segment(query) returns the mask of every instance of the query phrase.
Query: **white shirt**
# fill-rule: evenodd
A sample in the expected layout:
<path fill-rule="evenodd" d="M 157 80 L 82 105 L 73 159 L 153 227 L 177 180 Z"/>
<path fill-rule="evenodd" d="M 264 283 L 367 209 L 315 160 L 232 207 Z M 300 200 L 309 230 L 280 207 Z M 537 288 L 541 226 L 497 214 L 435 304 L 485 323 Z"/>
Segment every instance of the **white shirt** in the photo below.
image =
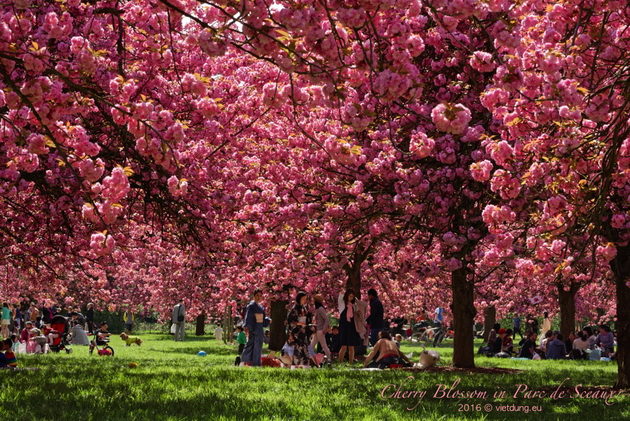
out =
<path fill-rule="evenodd" d="M 584 351 L 589 348 L 589 344 L 588 340 L 584 341 L 579 337 L 573 341 L 573 348 L 578 349 Z"/>
<path fill-rule="evenodd" d="M 220 341 L 222 340 L 222 336 L 223 330 L 220 326 L 216 328 L 214 334 L 216 339 Z"/>

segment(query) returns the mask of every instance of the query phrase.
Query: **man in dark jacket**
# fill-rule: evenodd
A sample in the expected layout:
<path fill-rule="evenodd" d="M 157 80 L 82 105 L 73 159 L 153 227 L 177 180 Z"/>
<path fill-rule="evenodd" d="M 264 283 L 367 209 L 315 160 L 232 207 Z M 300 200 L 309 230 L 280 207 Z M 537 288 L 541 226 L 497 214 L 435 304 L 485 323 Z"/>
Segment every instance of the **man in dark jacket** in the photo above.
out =
<path fill-rule="evenodd" d="M 377 295 L 376 290 L 372 288 L 368 290 L 368 297 L 370 304 L 370 314 L 366 321 L 370 327 L 370 343 L 373 347 L 378 340 L 378 333 L 385 329 L 384 322 L 384 311 L 383 306 Z"/>
<path fill-rule="evenodd" d="M 90 333 L 94 333 L 95 328 L 94 321 L 94 304 L 90 302 L 90 303 L 87 304 L 86 319 L 88 327 L 88 332 Z"/>

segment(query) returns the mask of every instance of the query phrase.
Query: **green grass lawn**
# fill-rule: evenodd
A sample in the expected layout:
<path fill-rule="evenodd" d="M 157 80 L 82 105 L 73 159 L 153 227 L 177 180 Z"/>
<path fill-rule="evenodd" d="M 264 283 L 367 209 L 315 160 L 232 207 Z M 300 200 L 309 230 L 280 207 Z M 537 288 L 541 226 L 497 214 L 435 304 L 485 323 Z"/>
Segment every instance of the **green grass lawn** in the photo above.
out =
<path fill-rule="evenodd" d="M 409 372 L 394 370 L 367 372 L 336 366 L 331 369 L 292 370 L 275 368 L 238 368 L 233 366 L 237 346 L 228 346 L 211 338 L 188 336 L 185 343 L 171 341 L 171 335 L 143 334 L 144 345 L 126 348 L 117 336 L 111 342 L 117 354 L 113 357 L 89 356 L 87 347 L 74 347 L 73 354 L 19 355 L 19 367 L 36 367 L 40 370 L 0 371 L 0 413 L 13 420 L 35 420 L 59 418 L 77 420 L 200 420 L 246 419 L 267 420 L 279 419 L 302 420 L 368 419 L 381 420 L 412 419 L 432 420 L 469 419 L 556 419 L 613 420 L 630 419 L 630 396 L 615 396 L 606 404 L 603 399 L 571 396 L 554 399 L 548 397 L 566 377 L 568 386 L 610 386 L 614 382 L 616 367 L 615 363 L 560 361 L 529 361 L 477 358 L 477 366 L 509 368 L 523 370 L 515 374 L 487 374 L 456 372 Z M 459 379 L 457 390 L 487 392 L 487 399 L 433 397 L 440 384 L 451 385 Z M 545 392 L 547 397 L 512 397 L 519 384 L 527 385 L 528 391 Z M 500 411 L 498 407 L 508 405 L 539 407 L 541 411 L 528 413 Z M 426 392 L 424 399 L 401 397 L 404 390 Z M 439 349 L 445 365 L 451 362 L 452 350 L 447 346 Z M 421 348 L 407 343 L 402 346 L 405 352 L 415 351 L 414 362 Z M 394 395 L 398 388 L 391 386 L 382 392 L 389 384 L 402 385 L 398 399 Z M 506 398 L 494 398 L 493 393 L 505 390 Z M 199 349 L 208 352 L 206 357 L 196 356 Z M 138 362 L 138 368 L 129 368 L 129 362 Z"/>

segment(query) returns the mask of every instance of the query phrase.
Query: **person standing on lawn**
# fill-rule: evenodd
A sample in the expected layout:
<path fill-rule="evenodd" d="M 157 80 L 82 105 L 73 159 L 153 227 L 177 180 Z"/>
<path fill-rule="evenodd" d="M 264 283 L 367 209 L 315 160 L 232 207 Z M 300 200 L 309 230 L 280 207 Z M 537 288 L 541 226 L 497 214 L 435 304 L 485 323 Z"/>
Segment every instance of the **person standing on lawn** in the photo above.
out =
<path fill-rule="evenodd" d="M 269 326 L 271 320 L 265 316 L 265 309 L 260 303 L 262 300 L 262 291 L 258 289 L 254 291 L 253 299 L 247 307 L 244 320 L 244 327 L 248 336 L 248 340 L 241 356 L 241 360 L 245 365 L 252 366 L 261 366 L 262 360 L 262 351 L 264 335 L 264 328 Z"/>
<path fill-rule="evenodd" d="M 128 333 L 131 333 L 132 331 L 134 319 L 134 315 L 132 311 L 128 310 L 124 312 L 123 316 L 123 320 L 125 325 L 125 329 L 126 329 Z"/>
<path fill-rule="evenodd" d="M 38 317 L 40 317 L 40 312 L 36 305 L 33 302 L 31 305 L 29 315 L 30 313 L 30 320 L 35 326 L 35 322 L 36 322 Z"/>
<path fill-rule="evenodd" d="M 545 311 L 543 320 L 541 334 L 545 336 L 546 332 L 551 330 L 552 324 L 552 323 L 549 317 L 548 316 L 548 312 Z"/>
<path fill-rule="evenodd" d="M 319 294 L 314 296 L 315 306 L 315 316 L 316 332 L 312 339 L 311 346 L 314 350 L 318 342 L 320 345 L 326 356 L 328 364 L 330 364 L 332 360 L 332 356 L 327 344 L 325 335 L 330 330 L 329 317 L 323 305 L 323 297 Z"/>
<path fill-rule="evenodd" d="M 94 304 L 90 302 L 87 305 L 86 318 L 88 330 L 88 333 L 94 333 L 94 327 L 95 329 L 94 320 Z"/>
<path fill-rule="evenodd" d="M 214 333 L 215 337 L 216 340 L 221 341 L 223 340 L 223 330 L 220 323 L 217 323 Z"/>
<path fill-rule="evenodd" d="M 378 340 L 378 336 L 379 332 L 383 331 L 385 327 L 384 324 L 384 311 L 382 303 L 378 297 L 375 288 L 368 289 L 368 297 L 370 309 L 370 314 L 367 319 L 367 322 L 370 328 L 370 345 L 374 346 Z"/>
<path fill-rule="evenodd" d="M 42 320 L 43 324 L 49 324 L 52 319 L 54 315 L 51 307 L 43 307 L 41 312 L 42 316 Z"/>
<path fill-rule="evenodd" d="M 175 332 L 174 341 L 184 341 L 185 333 L 185 311 L 184 300 L 180 299 L 178 304 L 174 306 L 172 317 L 173 322 L 175 325 Z"/>
<path fill-rule="evenodd" d="M 307 294 L 302 291 L 297 294 L 295 304 L 289 312 L 287 318 L 287 322 L 295 341 L 294 346 L 294 358 L 295 364 L 306 366 L 310 364 L 311 360 L 308 347 L 311 333 L 311 326 L 313 315 L 307 308 Z"/>
<path fill-rule="evenodd" d="M 357 306 L 354 289 L 348 289 L 340 302 L 340 316 L 339 320 L 340 324 L 340 336 L 341 348 L 339 352 L 339 362 L 343 363 L 346 351 L 348 351 L 349 361 L 350 365 L 354 362 L 355 348 L 361 345 L 362 341 L 356 326 L 355 319 L 357 311 Z"/>
<path fill-rule="evenodd" d="M 16 332 L 20 332 L 19 331 L 22 325 L 22 316 L 23 318 L 22 312 L 20 307 L 20 303 L 18 303 L 13 306 L 14 308 L 14 325 L 17 329 Z"/>
<path fill-rule="evenodd" d="M 244 331 L 243 327 L 239 326 L 238 328 L 237 326 L 237 333 L 238 331 L 236 342 L 237 340 L 238 348 L 238 354 L 239 356 L 243 353 L 245 346 L 247 342 L 247 336 Z"/>
<path fill-rule="evenodd" d="M 436 329 L 433 342 L 433 347 L 436 347 L 441 341 L 444 337 L 445 334 L 444 325 L 443 309 L 439 305 L 435 310 L 435 314 L 434 325 Z"/>
<path fill-rule="evenodd" d="M 11 318 L 11 311 L 7 303 L 4 303 L 1 312 L 1 329 L 2 339 L 5 339 L 9 337 L 9 329 Z"/>
<path fill-rule="evenodd" d="M 531 318 L 531 327 L 532 331 L 538 335 L 539 331 L 539 326 L 537 318 Z"/>
<path fill-rule="evenodd" d="M 513 317 L 513 325 L 514 339 L 516 339 L 516 334 L 520 335 L 521 339 L 523 339 L 523 335 L 521 331 L 521 320 L 519 316 L 518 315 L 515 315 L 514 319 Z"/>

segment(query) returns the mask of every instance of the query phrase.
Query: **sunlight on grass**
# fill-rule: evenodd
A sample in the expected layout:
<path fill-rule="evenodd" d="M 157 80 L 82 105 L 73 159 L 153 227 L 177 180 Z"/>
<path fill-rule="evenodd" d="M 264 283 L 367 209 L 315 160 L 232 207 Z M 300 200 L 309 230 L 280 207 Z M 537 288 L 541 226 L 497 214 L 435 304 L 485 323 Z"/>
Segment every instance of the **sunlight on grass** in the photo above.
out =
<path fill-rule="evenodd" d="M 26 355 L 19 358 L 20 367 L 38 367 L 37 371 L 1 372 L 0 410 L 16 419 L 50 419 L 51 408 L 63 408 L 64 418 L 86 420 L 97 419 L 118 420 L 153 419 L 157 420 L 298 419 L 320 420 L 337 419 L 369 420 L 422 419 L 436 420 L 463 419 L 523 419 L 524 415 L 510 412 L 488 413 L 463 407 L 464 404 L 523 405 L 541 405 L 544 412 L 526 415 L 524 419 L 557 419 L 571 415 L 586 419 L 617 420 L 628 415 L 628 396 L 613 397 L 608 407 L 601 399 L 563 399 L 512 397 L 518 384 L 527 385 L 530 390 L 552 390 L 569 376 L 571 385 L 608 386 L 614 382 L 616 366 L 610 363 L 563 361 L 526 361 L 477 357 L 477 366 L 509 368 L 523 370 L 515 374 L 471 374 L 452 372 L 407 372 L 399 371 L 365 372 L 347 368 L 292 370 L 268 368 L 241 368 L 233 366 L 237 346 L 225 345 L 207 337 L 192 337 L 184 343 L 175 342 L 167 335 L 143 335 L 143 346 L 124 347 L 119 337 L 111 340 L 116 352 L 115 357 L 90 356 L 86 347 L 74 347 L 73 354 Z M 490 399 L 432 398 L 439 384 L 450 386 L 458 379 L 460 391 L 487 391 Z M 383 398 L 382 390 L 391 384 L 404 390 L 427 391 L 423 400 L 405 398 Z M 413 351 L 416 362 L 422 347 L 404 344 L 402 348 L 405 353 Z M 452 348 L 438 348 L 445 362 L 450 362 Z M 507 391 L 506 396 L 497 399 L 491 395 L 499 390 Z M 206 357 L 196 356 L 199 349 L 208 352 Z M 131 362 L 137 362 L 138 368 L 128 368 Z M 390 387 L 390 395 L 397 389 Z"/>

